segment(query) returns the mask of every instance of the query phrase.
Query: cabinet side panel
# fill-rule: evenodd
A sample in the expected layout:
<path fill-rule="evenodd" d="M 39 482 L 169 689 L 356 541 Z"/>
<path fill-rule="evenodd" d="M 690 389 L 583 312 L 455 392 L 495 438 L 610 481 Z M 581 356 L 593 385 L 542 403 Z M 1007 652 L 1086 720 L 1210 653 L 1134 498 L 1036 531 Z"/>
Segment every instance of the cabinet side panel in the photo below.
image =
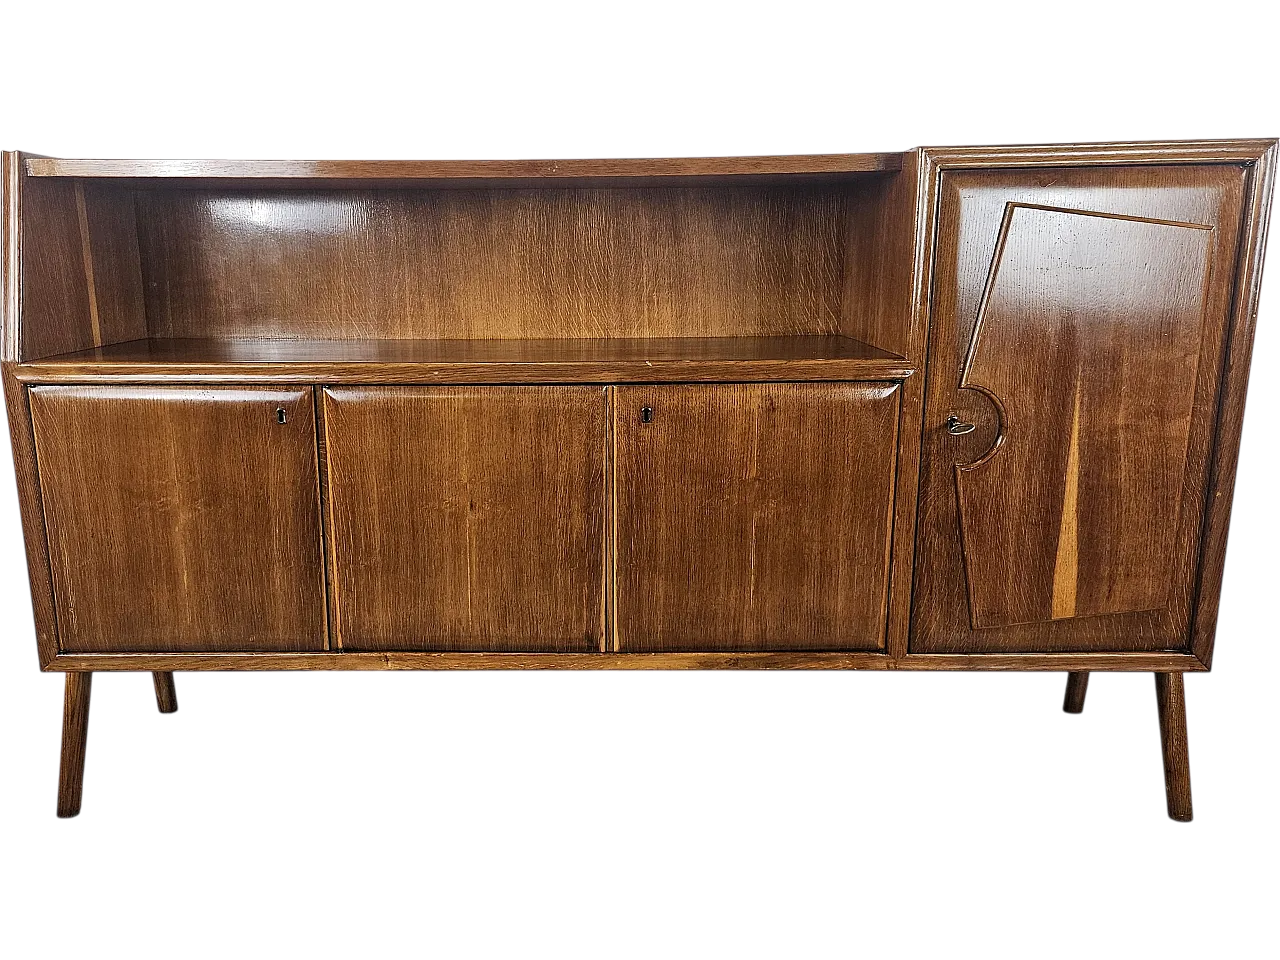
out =
<path fill-rule="evenodd" d="M 20 228 L 21 257 L 19 359 L 28 360 L 90 348 L 101 344 L 90 308 L 89 282 L 86 273 L 76 182 L 24 177 Z"/>
<path fill-rule="evenodd" d="M 1235 301 L 1228 349 L 1224 365 L 1219 417 L 1210 477 L 1202 548 L 1199 589 L 1193 622 L 1192 651 L 1207 667 L 1211 666 L 1226 555 L 1227 541 L 1256 322 L 1265 248 L 1277 168 L 1277 144 L 1273 140 L 1252 169 L 1242 232 Z"/>
<path fill-rule="evenodd" d="M 20 359 L 29 360 L 142 338 L 147 335 L 133 193 L 113 185 L 24 177 L 21 225 L 21 298 Z"/>
<path fill-rule="evenodd" d="M 20 213 L 21 197 L 25 180 L 22 170 L 22 156 L 16 152 L 4 152 L 3 160 L 3 300 L 0 318 L 0 371 L 12 450 L 39 659 L 44 667 L 58 654 L 56 620 L 37 470 L 35 448 L 26 390 L 13 374 L 13 365 L 19 354 Z"/>
<path fill-rule="evenodd" d="M 918 155 L 913 150 L 905 155 L 902 170 L 890 175 L 861 179 L 848 186 L 845 213 L 844 279 L 840 333 L 915 361 L 922 361 L 921 340 L 913 329 L 912 290 Z"/>

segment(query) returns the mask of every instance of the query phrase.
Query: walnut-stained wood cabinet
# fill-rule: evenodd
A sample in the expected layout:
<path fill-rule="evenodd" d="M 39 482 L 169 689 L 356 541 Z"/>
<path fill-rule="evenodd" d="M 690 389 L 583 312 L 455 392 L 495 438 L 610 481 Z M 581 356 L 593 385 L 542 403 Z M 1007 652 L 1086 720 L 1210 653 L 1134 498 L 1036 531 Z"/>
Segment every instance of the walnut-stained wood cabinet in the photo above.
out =
<path fill-rule="evenodd" d="M 79 812 L 92 673 L 109 669 L 153 672 L 161 711 L 176 710 L 174 670 L 643 668 L 1057 670 L 1069 673 L 1064 709 L 1079 713 L 1092 670 L 1153 672 L 1171 817 L 1192 818 L 1182 674 L 1210 669 L 1277 144 L 1272 140 L 915 150 L 838 156 L 531 162 L 103 161 L 5 154 L 3 374 L 41 668 L 67 673 L 59 815 Z"/>

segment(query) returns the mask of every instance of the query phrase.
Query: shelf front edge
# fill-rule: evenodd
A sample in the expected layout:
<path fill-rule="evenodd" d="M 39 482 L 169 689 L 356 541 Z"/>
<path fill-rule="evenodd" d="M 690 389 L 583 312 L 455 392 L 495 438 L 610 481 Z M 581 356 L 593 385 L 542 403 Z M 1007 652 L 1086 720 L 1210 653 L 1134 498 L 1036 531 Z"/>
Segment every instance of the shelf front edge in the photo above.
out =
<path fill-rule="evenodd" d="M 807 359 L 799 360 L 654 361 L 617 363 L 604 362 L 490 363 L 330 363 L 261 362 L 247 363 L 144 363 L 77 361 L 37 361 L 13 366 L 14 374 L 20 382 L 50 384 L 92 382 L 201 384 L 206 383 L 419 384 L 614 383 L 903 380 L 915 373 L 915 367 L 902 359 Z"/>

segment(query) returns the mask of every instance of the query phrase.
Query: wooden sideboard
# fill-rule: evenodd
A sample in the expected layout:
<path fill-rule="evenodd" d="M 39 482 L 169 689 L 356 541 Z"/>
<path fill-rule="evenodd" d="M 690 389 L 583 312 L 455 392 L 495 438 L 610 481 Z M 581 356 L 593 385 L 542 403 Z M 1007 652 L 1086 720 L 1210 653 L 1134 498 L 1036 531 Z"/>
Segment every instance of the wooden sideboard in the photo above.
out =
<path fill-rule="evenodd" d="M 176 710 L 174 670 L 635 668 L 1049 670 L 1069 672 L 1065 709 L 1079 713 L 1092 670 L 1154 672 L 1170 817 L 1191 819 L 1182 674 L 1210 669 L 1276 153 L 1276 140 L 924 149 L 900 153 L 712 159 L 431 162 L 65 160 L 5 153 L 3 371 L 41 668 L 67 673 L 59 815 L 79 812 L 92 672 L 152 671 L 161 711 Z"/>

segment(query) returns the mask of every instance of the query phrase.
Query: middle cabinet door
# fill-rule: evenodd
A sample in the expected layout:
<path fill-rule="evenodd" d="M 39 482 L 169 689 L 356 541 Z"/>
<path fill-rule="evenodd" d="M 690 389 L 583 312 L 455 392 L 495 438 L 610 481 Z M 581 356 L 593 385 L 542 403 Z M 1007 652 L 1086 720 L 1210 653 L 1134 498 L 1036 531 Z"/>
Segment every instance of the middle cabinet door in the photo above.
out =
<path fill-rule="evenodd" d="M 323 439 L 327 463 L 332 631 L 343 649 L 401 651 L 600 652 L 604 634 L 604 548 L 607 417 L 605 388 L 587 386 L 379 387 L 326 388 L 323 393 Z"/>

